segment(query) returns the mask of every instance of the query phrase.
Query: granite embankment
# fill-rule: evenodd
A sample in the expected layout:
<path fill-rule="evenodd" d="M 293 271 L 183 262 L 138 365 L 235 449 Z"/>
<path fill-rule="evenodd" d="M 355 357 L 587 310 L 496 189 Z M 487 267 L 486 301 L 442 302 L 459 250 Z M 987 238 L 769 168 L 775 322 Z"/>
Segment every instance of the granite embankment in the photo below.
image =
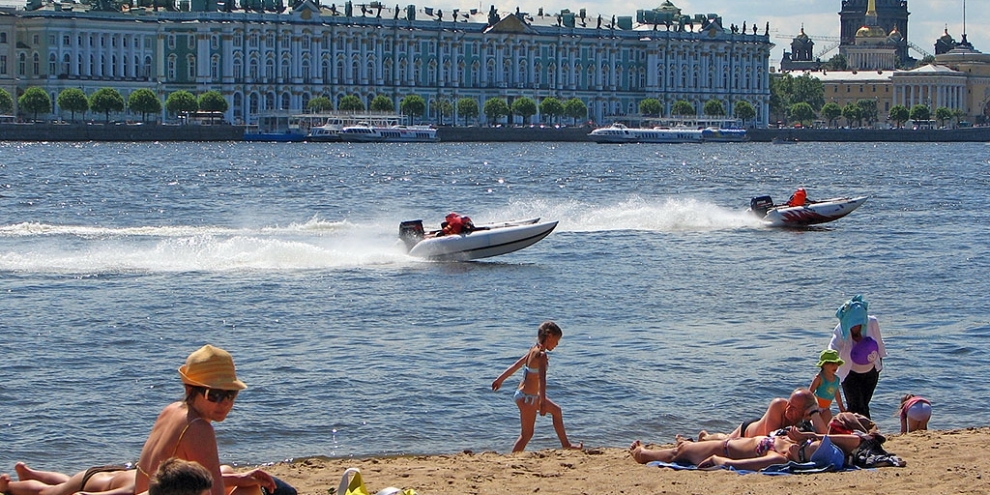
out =
<path fill-rule="evenodd" d="M 0 128 L 0 141 L 240 141 L 244 131 L 244 126 L 220 125 L 213 126 L 195 125 L 174 126 L 170 125 L 40 124 L 2 124 Z M 802 142 L 990 142 L 990 127 L 929 130 L 897 129 L 748 129 L 749 139 L 754 142 L 771 142 L 775 137 Z M 440 127 L 437 134 L 441 142 L 587 142 L 591 127 L 550 127 L 528 126 L 524 127 Z"/>

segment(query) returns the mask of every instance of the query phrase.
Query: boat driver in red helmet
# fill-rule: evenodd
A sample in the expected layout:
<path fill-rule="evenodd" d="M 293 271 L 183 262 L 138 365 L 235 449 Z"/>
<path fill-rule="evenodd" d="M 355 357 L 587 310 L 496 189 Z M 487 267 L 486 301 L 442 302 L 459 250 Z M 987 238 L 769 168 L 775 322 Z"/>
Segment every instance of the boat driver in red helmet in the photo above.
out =
<path fill-rule="evenodd" d="M 803 187 L 799 187 L 795 192 L 789 199 L 786 206 L 792 207 L 805 206 L 807 203 L 807 195 L 806 191 Z"/>
<path fill-rule="evenodd" d="M 445 216 L 445 221 L 442 225 L 442 229 L 440 235 L 448 235 L 467 234 L 477 229 L 470 218 L 471 217 L 459 215 L 455 212 L 452 212 Z"/>

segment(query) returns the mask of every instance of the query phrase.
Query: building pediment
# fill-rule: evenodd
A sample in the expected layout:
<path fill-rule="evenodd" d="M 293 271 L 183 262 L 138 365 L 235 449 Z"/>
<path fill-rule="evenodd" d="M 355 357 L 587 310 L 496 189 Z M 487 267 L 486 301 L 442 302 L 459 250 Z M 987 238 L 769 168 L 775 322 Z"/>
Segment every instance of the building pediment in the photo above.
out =
<path fill-rule="evenodd" d="M 304 20 L 308 20 L 320 16 L 320 8 L 310 0 L 304 0 L 292 9 L 291 16 Z"/>
<path fill-rule="evenodd" d="M 528 34 L 535 35 L 539 33 L 535 30 L 516 15 L 507 15 L 494 25 L 488 28 L 485 32 L 495 34 Z"/>

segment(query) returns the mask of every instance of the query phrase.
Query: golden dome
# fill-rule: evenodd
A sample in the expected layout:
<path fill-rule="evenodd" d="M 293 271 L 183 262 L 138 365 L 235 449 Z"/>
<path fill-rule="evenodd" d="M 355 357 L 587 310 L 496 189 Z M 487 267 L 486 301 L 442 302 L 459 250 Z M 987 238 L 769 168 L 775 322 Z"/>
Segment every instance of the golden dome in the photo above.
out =
<path fill-rule="evenodd" d="M 884 29 L 878 26 L 862 26 L 856 33 L 855 38 L 886 38 L 887 34 Z"/>

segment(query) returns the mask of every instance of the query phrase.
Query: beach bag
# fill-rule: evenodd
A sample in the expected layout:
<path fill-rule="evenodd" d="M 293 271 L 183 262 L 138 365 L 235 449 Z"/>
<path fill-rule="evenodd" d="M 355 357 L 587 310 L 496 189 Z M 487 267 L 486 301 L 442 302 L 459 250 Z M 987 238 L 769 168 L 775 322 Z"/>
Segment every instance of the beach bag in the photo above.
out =
<path fill-rule="evenodd" d="M 336 495 L 370 495 L 364 484 L 359 468 L 348 468 L 343 474 L 337 490 Z M 388 487 L 379 491 L 374 495 L 416 495 L 415 491 L 411 489 L 401 489 L 393 487 Z"/>

